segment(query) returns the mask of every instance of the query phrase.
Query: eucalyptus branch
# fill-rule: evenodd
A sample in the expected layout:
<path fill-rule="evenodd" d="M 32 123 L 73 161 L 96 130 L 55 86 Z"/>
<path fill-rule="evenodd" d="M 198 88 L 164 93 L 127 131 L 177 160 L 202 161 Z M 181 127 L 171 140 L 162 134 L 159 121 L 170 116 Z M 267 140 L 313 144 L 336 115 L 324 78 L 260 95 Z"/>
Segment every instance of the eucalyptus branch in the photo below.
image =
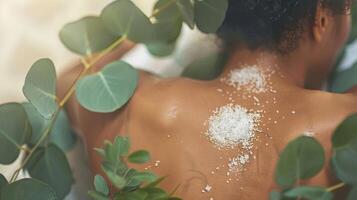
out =
<path fill-rule="evenodd" d="M 34 147 L 30 149 L 26 149 L 27 154 L 20 166 L 13 174 L 11 177 L 10 182 L 12 182 L 16 180 L 20 172 L 28 162 L 33 154 L 39 147 L 47 138 L 50 134 L 54 124 L 61 110 L 74 93 L 77 82 L 85 75 L 86 75 L 89 70 L 99 61 L 123 42 L 127 39 L 126 34 L 117 40 L 112 44 L 101 52 L 92 60 L 88 63 L 86 58 L 81 58 L 81 62 L 83 66 L 82 70 L 69 89 L 65 94 L 63 98 L 59 103 L 59 105 L 50 121 L 49 125 L 45 130 L 41 137 L 37 142 Z M 161 12 L 170 7 L 177 0 L 171 0 L 171 1 L 153 12 L 150 18 L 157 16 Z M 92 54 L 88 55 L 87 54 L 87 58 L 92 58 Z"/>

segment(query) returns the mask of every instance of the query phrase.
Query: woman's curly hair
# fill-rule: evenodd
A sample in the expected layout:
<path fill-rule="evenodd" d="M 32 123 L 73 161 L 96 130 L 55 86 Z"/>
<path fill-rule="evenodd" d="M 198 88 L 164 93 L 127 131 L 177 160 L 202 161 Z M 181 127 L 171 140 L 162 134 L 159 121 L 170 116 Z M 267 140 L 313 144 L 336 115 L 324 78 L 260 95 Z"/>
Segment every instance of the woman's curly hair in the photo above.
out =
<path fill-rule="evenodd" d="M 265 48 L 283 53 L 287 53 L 296 48 L 301 37 L 305 30 L 305 25 L 313 23 L 317 6 L 320 4 L 325 7 L 330 9 L 335 14 L 349 14 L 348 12 L 352 4 L 352 0 L 228 0 L 229 4 L 225 19 L 217 33 L 219 37 L 223 39 L 228 44 L 234 44 L 242 41 L 252 49 L 261 48 Z"/>

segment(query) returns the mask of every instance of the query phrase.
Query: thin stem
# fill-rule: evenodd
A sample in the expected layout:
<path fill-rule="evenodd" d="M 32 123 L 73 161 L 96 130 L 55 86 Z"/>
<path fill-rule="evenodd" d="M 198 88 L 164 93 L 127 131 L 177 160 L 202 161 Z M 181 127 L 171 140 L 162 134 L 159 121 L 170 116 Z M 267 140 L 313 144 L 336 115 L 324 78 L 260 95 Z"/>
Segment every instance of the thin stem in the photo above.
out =
<path fill-rule="evenodd" d="M 346 184 L 342 182 L 343 183 L 340 183 L 336 185 L 332 186 L 327 189 L 328 192 L 331 192 L 339 189 L 345 186 Z"/>

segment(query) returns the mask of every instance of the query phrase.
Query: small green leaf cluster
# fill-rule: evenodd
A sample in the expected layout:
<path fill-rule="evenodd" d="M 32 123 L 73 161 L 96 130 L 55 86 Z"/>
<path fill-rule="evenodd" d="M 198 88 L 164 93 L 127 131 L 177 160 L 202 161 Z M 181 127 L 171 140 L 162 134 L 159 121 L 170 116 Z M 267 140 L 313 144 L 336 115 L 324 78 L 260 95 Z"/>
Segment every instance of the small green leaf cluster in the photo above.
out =
<path fill-rule="evenodd" d="M 288 144 L 281 154 L 276 169 L 275 176 L 275 180 L 282 190 L 281 192 L 275 191 L 271 193 L 270 198 L 272 200 L 298 199 L 317 200 L 332 200 L 334 196 L 333 191 L 347 185 L 352 188 L 346 200 L 352 200 L 357 199 L 357 170 L 357 114 L 354 115 L 350 116 L 335 130 L 332 139 L 333 149 L 330 161 L 334 174 L 334 175 L 342 182 L 334 186 L 328 188 L 319 186 L 308 186 L 300 185 L 300 181 L 312 178 L 322 171 L 325 163 L 325 153 L 320 143 L 312 137 L 306 136 L 299 137 Z"/>
<path fill-rule="evenodd" d="M 96 175 L 94 179 L 94 190 L 89 191 L 89 195 L 94 199 L 99 200 L 107 200 L 111 199 L 120 200 L 179 200 L 179 198 L 173 197 L 164 190 L 158 187 L 158 184 L 165 178 L 158 178 L 154 173 L 147 171 L 138 171 L 133 168 L 128 167 L 127 163 L 140 164 L 146 163 L 150 161 L 150 154 L 144 150 L 139 150 L 129 154 L 130 144 L 129 138 L 125 137 L 117 136 L 113 143 L 106 141 L 103 148 L 96 149 L 97 153 L 102 157 L 103 161 L 101 167 L 109 182 L 115 187 L 115 191 L 110 191 L 107 183 L 101 175 Z"/>
<path fill-rule="evenodd" d="M 73 181 L 73 177 L 65 152 L 71 149 L 75 145 L 76 138 L 65 112 L 61 110 L 56 97 L 56 74 L 54 65 L 50 59 L 41 59 L 33 64 L 26 77 L 23 92 L 29 102 L 23 103 L 7 103 L 0 106 L 0 164 L 10 164 L 18 158 L 21 151 L 24 151 L 25 155 L 22 161 L 20 168 L 15 171 L 10 180 L 10 184 L 2 175 L 1 180 L 0 199 L 7 199 L 7 200 L 32 198 L 40 200 L 55 199 L 63 199 L 70 191 Z M 24 179 L 16 181 L 17 177 L 21 170 L 26 170 L 32 178 L 28 179 Z"/>

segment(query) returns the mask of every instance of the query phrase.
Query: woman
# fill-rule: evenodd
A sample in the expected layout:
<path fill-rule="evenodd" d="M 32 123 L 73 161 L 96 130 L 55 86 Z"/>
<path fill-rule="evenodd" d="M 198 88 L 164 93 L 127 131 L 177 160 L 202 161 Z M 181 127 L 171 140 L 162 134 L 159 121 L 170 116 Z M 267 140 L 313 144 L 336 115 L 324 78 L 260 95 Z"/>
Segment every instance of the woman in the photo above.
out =
<path fill-rule="evenodd" d="M 336 127 L 343 119 L 357 111 L 357 93 L 334 94 L 318 90 L 327 78 L 336 58 L 348 37 L 350 26 L 350 1 L 321 0 L 291 0 L 287 1 L 273 0 L 256 1 L 240 0 L 230 0 L 226 18 L 218 33 L 230 50 L 230 57 L 221 75 L 213 81 L 200 81 L 183 78 L 163 79 L 144 72 L 140 72 L 140 80 L 134 96 L 124 108 L 112 114 L 98 114 L 87 111 L 79 105 L 74 96 L 67 106 L 73 126 L 81 135 L 86 143 L 93 172 L 100 173 L 100 159 L 93 150 L 94 147 L 100 147 L 105 139 L 111 140 L 118 134 L 129 135 L 133 144 L 133 149 L 147 149 L 152 153 L 153 162 L 140 168 L 152 170 L 160 175 L 169 175 L 162 185 L 169 192 L 179 185 L 176 195 L 185 199 L 222 199 L 226 200 L 247 199 L 267 199 L 270 191 L 276 187 L 273 175 L 279 154 L 288 142 L 305 133 L 318 139 L 323 145 L 328 155 L 331 151 L 331 135 Z M 333 185 L 335 181 L 329 175 L 328 162 L 325 168 L 317 177 L 307 180 L 306 184 L 326 186 Z M 119 58 L 134 45 L 127 42 L 101 62 L 98 67 Z M 63 94 L 80 71 L 76 68 L 64 75 L 60 80 L 62 84 L 59 93 Z"/>

